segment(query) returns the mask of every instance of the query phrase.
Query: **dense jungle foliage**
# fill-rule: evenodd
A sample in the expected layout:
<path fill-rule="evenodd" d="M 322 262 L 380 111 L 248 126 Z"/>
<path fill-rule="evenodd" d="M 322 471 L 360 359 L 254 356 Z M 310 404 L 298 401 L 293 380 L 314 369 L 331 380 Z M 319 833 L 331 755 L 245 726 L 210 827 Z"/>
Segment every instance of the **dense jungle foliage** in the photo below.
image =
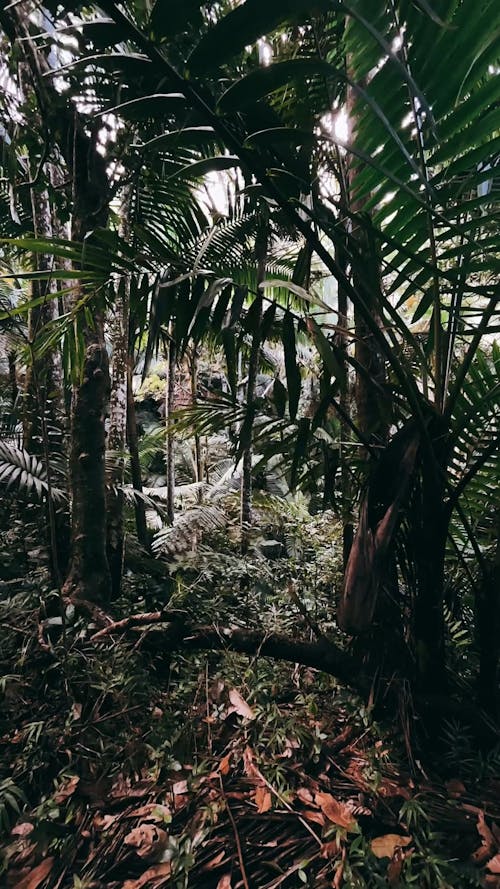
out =
<path fill-rule="evenodd" d="M 500 8 L 496 0 L 68 0 L 0 0 L 0 752 L 0 883 L 11 889 L 270 889 L 302 887 L 500 887 L 500 617 L 499 378 Z"/>

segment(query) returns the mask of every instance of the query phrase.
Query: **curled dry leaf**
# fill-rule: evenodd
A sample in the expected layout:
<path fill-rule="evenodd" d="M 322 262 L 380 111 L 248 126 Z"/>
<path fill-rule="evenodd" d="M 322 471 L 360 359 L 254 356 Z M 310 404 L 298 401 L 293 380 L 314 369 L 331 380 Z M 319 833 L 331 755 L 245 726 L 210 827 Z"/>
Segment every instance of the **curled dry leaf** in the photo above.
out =
<path fill-rule="evenodd" d="M 412 837 L 395 834 L 387 834 L 376 838 L 371 841 L 371 849 L 374 855 L 378 858 L 383 858 L 385 857 L 392 858 L 397 850 L 408 846 L 412 841 Z"/>
<path fill-rule="evenodd" d="M 68 799 L 69 797 L 73 795 L 80 780 L 80 776 L 73 775 L 58 788 L 53 797 L 54 802 L 58 804 L 62 803 Z"/>
<path fill-rule="evenodd" d="M 121 889 L 140 889 L 158 878 L 169 877 L 171 870 L 171 866 L 170 862 L 164 862 L 153 866 L 146 871 L 137 879 L 126 880 Z"/>
<path fill-rule="evenodd" d="M 338 801 L 331 794 L 320 792 L 315 793 L 315 802 L 319 806 L 326 817 L 331 821 L 341 827 L 350 830 L 354 828 L 356 824 L 356 820 L 353 815 L 352 807 L 345 803 Z"/>
<path fill-rule="evenodd" d="M 17 883 L 16 889 L 36 889 L 48 875 L 52 869 L 54 862 L 54 857 L 45 858 L 45 859 L 28 873 L 21 881 Z"/>
<path fill-rule="evenodd" d="M 257 811 L 261 814 L 268 812 L 272 805 L 272 799 L 271 794 L 266 787 L 258 786 L 255 793 L 255 802 L 257 806 Z"/>
<path fill-rule="evenodd" d="M 231 874 L 224 874 L 219 880 L 216 889 L 232 889 L 231 878 Z"/>
<path fill-rule="evenodd" d="M 491 858 L 497 850 L 497 846 L 494 835 L 486 823 L 484 813 L 481 809 L 478 813 L 477 830 L 482 840 L 482 845 L 472 854 L 472 859 L 476 865 L 482 865 Z"/>
<path fill-rule="evenodd" d="M 155 825 L 148 823 L 143 823 L 132 830 L 124 839 L 124 843 L 135 848 L 137 855 L 145 859 L 159 859 L 166 847 L 168 842 L 168 833 Z"/>
<path fill-rule="evenodd" d="M 239 715 L 250 720 L 255 719 L 255 714 L 252 709 L 235 688 L 229 691 L 229 698 L 232 706 L 228 712 L 235 712 Z"/>

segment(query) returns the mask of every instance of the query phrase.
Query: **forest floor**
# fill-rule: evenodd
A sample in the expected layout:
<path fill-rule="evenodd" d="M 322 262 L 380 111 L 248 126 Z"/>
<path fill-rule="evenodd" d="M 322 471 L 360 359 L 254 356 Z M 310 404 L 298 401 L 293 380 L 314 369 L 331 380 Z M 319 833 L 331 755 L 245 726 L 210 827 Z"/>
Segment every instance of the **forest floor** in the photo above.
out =
<path fill-rule="evenodd" d="M 226 653 L 151 658 L 119 636 L 95 645 L 78 621 L 64 632 L 59 618 L 45 615 L 42 633 L 40 621 L 39 577 L 35 572 L 19 584 L 4 585 L 0 605 L 0 776 L 1 884 L 12 889 L 131 889 L 171 887 L 210 889 L 290 889 L 304 886 L 321 887 L 500 887 L 500 758 L 498 750 L 481 754 L 464 728 L 449 724 L 439 751 L 426 759 L 404 739 L 400 721 L 378 725 L 359 700 L 329 677 L 309 669 Z"/>

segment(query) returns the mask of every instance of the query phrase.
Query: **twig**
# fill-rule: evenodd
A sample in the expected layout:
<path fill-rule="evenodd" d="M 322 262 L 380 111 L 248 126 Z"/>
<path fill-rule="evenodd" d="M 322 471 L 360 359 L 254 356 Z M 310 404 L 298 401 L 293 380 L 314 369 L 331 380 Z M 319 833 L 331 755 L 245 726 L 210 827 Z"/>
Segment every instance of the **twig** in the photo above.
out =
<path fill-rule="evenodd" d="M 110 635 L 118 631 L 127 629 L 132 625 L 139 625 L 145 623 L 152 623 L 160 621 L 164 616 L 163 612 L 155 611 L 157 612 L 135 614 L 111 623 L 107 626 L 100 630 L 91 637 L 91 641 L 95 641 L 105 636 Z"/>
<path fill-rule="evenodd" d="M 219 779 L 221 788 L 221 792 L 225 803 L 229 818 L 231 822 L 235 838 L 240 869 L 243 882 L 245 889 L 250 889 L 250 884 L 249 884 L 245 868 L 244 863 L 240 838 L 235 820 L 231 810 L 227 796 L 225 792 L 222 777 L 220 774 Z"/>

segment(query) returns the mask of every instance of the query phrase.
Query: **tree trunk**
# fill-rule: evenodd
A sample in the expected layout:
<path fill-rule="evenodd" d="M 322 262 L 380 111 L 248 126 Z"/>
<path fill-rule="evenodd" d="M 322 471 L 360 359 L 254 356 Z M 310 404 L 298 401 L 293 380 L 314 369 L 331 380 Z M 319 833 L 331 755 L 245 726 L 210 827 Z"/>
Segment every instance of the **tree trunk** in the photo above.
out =
<path fill-rule="evenodd" d="M 259 355 L 261 343 L 262 295 L 259 286 L 265 279 L 268 239 L 268 227 L 266 221 L 261 220 L 260 227 L 256 237 L 255 248 L 255 255 L 257 263 L 257 292 L 258 310 L 254 318 L 255 326 L 252 338 L 249 362 L 246 397 L 247 405 L 247 415 L 242 427 L 247 443 L 243 450 L 242 463 L 240 522 L 241 521 L 241 553 L 245 555 L 249 547 L 252 518 L 252 437 L 254 420 L 256 383 Z"/>
<path fill-rule="evenodd" d="M 92 321 L 86 316 L 81 329 L 84 346 L 84 355 L 81 386 L 74 387 L 71 410 L 70 478 L 72 510 L 71 559 L 69 573 L 62 591 L 77 597 L 97 601 L 105 600 L 109 597 L 110 577 L 106 554 L 106 516 L 104 459 L 105 441 L 105 419 L 109 394 L 109 367 L 104 335 L 104 302 L 102 293 L 95 293 L 92 303 Z M 89 239 L 94 228 L 106 226 L 110 195 L 106 160 L 96 150 L 95 133 L 89 135 L 88 128 L 72 102 L 54 88 L 48 58 L 32 38 L 29 10 L 19 3 L 0 7 L 0 23 L 29 70 L 41 118 L 48 135 L 57 146 L 72 176 L 73 198 L 72 239 L 83 243 Z M 89 296 L 81 285 L 78 296 Z"/>
<path fill-rule="evenodd" d="M 104 334 L 104 309 L 102 292 L 93 295 L 93 323 L 88 322 L 82 331 L 84 343 L 84 355 L 81 384 L 74 387 L 71 408 L 70 472 L 72 503 L 71 559 L 69 573 L 64 586 L 64 592 L 79 598 L 101 603 L 108 601 L 111 591 L 111 582 L 106 550 L 105 440 L 105 425 L 110 393 L 109 363 Z M 97 153 L 92 142 L 77 132 L 75 136 L 76 147 L 73 162 L 73 173 L 75 201 L 72 225 L 72 239 L 83 243 L 95 227 L 104 227 L 107 223 L 109 191 L 105 160 Z"/>
<path fill-rule="evenodd" d="M 451 512 L 445 501 L 444 475 L 446 439 L 443 429 L 439 440 L 439 446 L 434 448 L 434 455 L 424 454 L 421 481 L 414 493 L 414 502 L 410 504 L 410 531 L 413 535 L 415 579 L 413 618 L 414 642 L 417 672 L 416 681 L 417 689 L 424 694 L 442 692 L 445 688 L 445 644 L 443 603 L 446 542 Z M 434 435 L 434 442 L 438 441 L 438 429 Z"/>
<path fill-rule="evenodd" d="M 130 459 L 132 482 L 133 489 L 139 495 L 134 502 L 137 536 L 140 543 L 149 551 L 150 543 L 147 528 L 144 502 L 141 498 L 142 490 L 142 476 L 139 455 L 136 415 L 132 381 L 133 381 L 133 357 L 129 354 L 127 369 L 127 437 Z"/>
<path fill-rule="evenodd" d="M 112 361 L 110 411 L 108 435 L 108 449 L 111 455 L 111 466 L 108 476 L 107 525 L 107 552 L 111 578 L 111 594 L 114 599 L 120 595 L 123 569 L 124 549 L 124 496 L 123 492 L 127 425 L 127 387 L 129 344 L 130 288 L 129 280 L 122 277 L 117 290 L 111 321 Z M 120 233 L 123 239 L 128 237 L 128 222 L 130 198 L 127 190 L 122 201 Z"/>
<path fill-rule="evenodd" d="M 168 358 L 168 372 L 165 399 L 165 421 L 167 429 L 166 438 L 166 448 L 165 455 L 167 486 L 167 494 L 166 511 L 169 522 L 173 524 L 174 519 L 175 479 L 175 467 L 174 436 L 172 429 L 172 415 L 174 408 L 175 385 L 176 369 L 176 353 L 175 330 L 171 322 L 169 333 Z"/>
<path fill-rule="evenodd" d="M 494 557 L 483 576 L 476 603 L 476 618 L 480 660 L 478 686 L 480 705 L 495 718 L 498 714 L 499 698 L 499 678 L 498 673 L 500 650 L 500 509 L 495 516 L 497 540 Z"/>

